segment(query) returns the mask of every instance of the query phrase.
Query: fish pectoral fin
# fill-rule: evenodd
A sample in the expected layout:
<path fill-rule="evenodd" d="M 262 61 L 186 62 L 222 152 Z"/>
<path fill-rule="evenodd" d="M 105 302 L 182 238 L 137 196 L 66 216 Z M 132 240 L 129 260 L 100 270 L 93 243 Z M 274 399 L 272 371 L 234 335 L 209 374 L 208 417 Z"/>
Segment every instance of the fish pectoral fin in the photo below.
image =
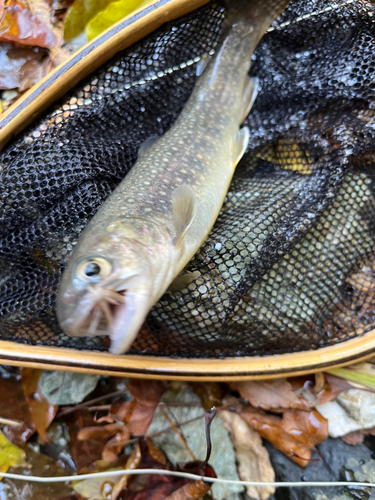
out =
<path fill-rule="evenodd" d="M 204 71 L 207 66 L 210 59 L 207 55 L 203 55 L 201 59 L 199 61 L 196 67 L 196 76 L 200 76 Z"/>
<path fill-rule="evenodd" d="M 174 241 L 174 245 L 177 246 L 181 243 L 189 228 L 190 227 L 196 213 L 197 205 L 197 199 L 194 190 L 187 185 L 181 185 L 172 191 L 172 209 L 173 221 L 176 235 Z"/>
<path fill-rule="evenodd" d="M 185 288 L 192 282 L 200 276 L 200 275 L 199 271 L 195 271 L 193 272 L 183 272 L 178 275 L 172 282 L 168 288 L 167 292 L 174 293 L 179 291 Z"/>
<path fill-rule="evenodd" d="M 153 144 L 159 140 L 159 136 L 155 135 L 152 135 L 141 144 L 138 151 L 138 157 L 142 155 L 147 151 L 148 151 Z"/>
<path fill-rule="evenodd" d="M 243 100 L 241 112 L 241 124 L 245 120 L 250 111 L 257 96 L 259 87 L 259 82 L 257 78 L 253 78 L 247 77 L 246 82 L 244 88 L 243 96 Z"/>
<path fill-rule="evenodd" d="M 248 127 L 242 127 L 238 132 L 233 138 L 232 149 L 232 160 L 233 168 L 235 168 L 241 159 L 245 152 L 249 141 L 250 135 L 250 131 Z"/>

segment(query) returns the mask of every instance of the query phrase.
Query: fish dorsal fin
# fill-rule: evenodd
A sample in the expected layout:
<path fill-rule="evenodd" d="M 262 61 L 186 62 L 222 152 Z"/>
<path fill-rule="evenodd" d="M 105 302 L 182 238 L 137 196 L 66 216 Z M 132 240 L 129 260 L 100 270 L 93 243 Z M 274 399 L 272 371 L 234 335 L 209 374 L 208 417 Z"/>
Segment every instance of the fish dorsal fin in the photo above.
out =
<path fill-rule="evenodd" d="M 156 135 L 152 135 L 143 142 L 140 146 L 138 152 L 138 157 L 142 155 L 151 148 L 151 146 L 157 142 L 159 138 L 160 137 Z"/>
<path fill-rule="evenodd" d="M 172 208 L 173 222 L 176 235 L 174 242 L 175 246 L 177 246 L 181 243 L 193 220 L 196 212 L 197 205 L 197 201 L 195 193 L 193 189 L 187 185 L 184 184 L 174 189 L 172 193 Z"/>
<path fill-rule="evenodd" d="M 234 137 L 232 145 L 232 163 L 234 169 L 241 159 L 245 152 L 249 141 L 250 136 L 250 132 L 248 127 L 242 127 Z"/>
<path fill-rule="evenodd" d="M 241 112 L 241 124 L 245 120 L 251 109 L 257 96 L 259 87 L 259 82 L 257 78 L 253 78 L 247 77 L 244 88 L 243 96 L 243 100 Z"/>
<path fill-rule="evenodd" d="M 196 279 L 200 276 L 200 272 L 198 271 L 191 272 L 185 271 L 186 272 L 183 271 L 174 279 L 168 288 L 167 292 L 173 293 L 177 292 L 185 288 Z"/>

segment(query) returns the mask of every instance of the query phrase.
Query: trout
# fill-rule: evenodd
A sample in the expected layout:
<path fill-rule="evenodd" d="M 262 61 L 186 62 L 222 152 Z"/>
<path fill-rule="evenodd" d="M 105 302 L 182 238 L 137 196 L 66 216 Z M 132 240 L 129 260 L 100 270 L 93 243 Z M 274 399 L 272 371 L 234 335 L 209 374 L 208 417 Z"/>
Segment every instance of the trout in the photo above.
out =
<path fill-rule="evenodd" d="M 248 77 L 251 57 L 261 37 L 286 6 L 290 0 L 228 0 L 221 42 L 215 56 L 205 65 L 201 62 L 197 69 L 198 77 L 190 98 L 172 127 L 160 138 L 142 146 L 136 162 L 130 172 L 109 197 L 89 223 L 80 237 L 61 280 L 57 301 L 57 315 L 61 328 L 70 336 L 110 335 L 110 353 L 121 354 L 131 346 L 150 309 L 168 289 L 182 288 L 194 279 L 194 273 L 184 275 L 182 271 L 207 238 L 223 204 L 236 166 L 246 150 L 249 140 L 249 128 L 240 126 L 248 114 L 256 97 L 257 83 Z"/>

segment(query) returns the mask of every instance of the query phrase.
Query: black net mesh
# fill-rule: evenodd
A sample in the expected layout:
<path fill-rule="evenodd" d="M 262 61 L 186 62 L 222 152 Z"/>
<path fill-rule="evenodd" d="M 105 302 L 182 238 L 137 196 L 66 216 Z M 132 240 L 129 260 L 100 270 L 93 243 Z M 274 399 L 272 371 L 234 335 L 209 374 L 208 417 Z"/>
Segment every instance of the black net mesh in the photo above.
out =
<path fill-rule="evenodd" d="M 220 215 L 207 242 L 187 267 L 201 276 L 180 293 L 165 294 L 151 312 L 130 353 L 185 357 L 213 357 L 279 353 L 310 349 L 337 343 L 364 333 L 375 327 L 375 261 L 374 254 L 375 210 L 373 160 L 375 156 L 375 5 L 361 0 L 293 0 L 289 7 L 263 38 L 254 55 L 251 73 L 260 79 L 261 90 L 246 124 L 251 128 L 251 143 L 236 173 Z M 0 338 L 17 342 L 99 350 L 108 349 L 108 338 L 71 338 L 62 333 L 55 318 L 56 292 L 63 269 L 82 229 L 135 162 L 140 144 L 151 135 L 161 135 L 170 127 L 187 100 L 195 82 L 196 61 L 216 48 L 225 12 L 223 6 L 210 4 L 183 18 L 167 24 L 137 44 L 119 54 L 48 111 L 46 115 L 7 146 L 0 156 Z"/>

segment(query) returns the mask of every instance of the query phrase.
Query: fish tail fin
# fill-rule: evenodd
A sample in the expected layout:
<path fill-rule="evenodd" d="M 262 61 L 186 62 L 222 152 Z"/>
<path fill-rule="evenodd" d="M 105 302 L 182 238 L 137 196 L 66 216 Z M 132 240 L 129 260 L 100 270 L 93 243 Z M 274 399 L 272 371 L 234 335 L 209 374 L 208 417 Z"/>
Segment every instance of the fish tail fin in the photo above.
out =
<path fill-rule="evenodd" d="M 224 32 L 233 28 L 237 29 L 245 35 L 250 33 L 252 38 L 256 36 L 256 44 L 271 25 L 286 8 L 290 0 L 224 0 L 227 8 L 224 25 Z"/>

